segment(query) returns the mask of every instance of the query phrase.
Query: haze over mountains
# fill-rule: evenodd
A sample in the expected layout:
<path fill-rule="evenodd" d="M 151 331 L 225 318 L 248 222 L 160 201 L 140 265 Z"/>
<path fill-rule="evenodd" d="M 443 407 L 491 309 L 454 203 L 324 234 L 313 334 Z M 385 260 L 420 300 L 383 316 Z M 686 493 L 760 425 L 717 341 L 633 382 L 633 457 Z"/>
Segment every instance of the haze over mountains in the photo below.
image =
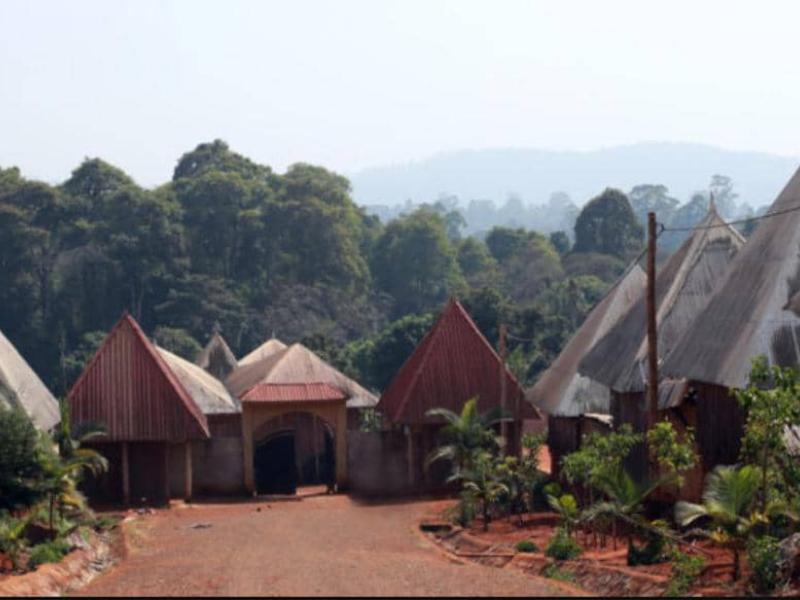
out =
<path fill-rule="evenodd" d="M 545 205 L 554 191 L 566 192 L 575 204 L 580 206 L 607 187 L 616 187 L 628 192 L 635 184 L 665 184 L 672 196 L 685 203 L 694 192 L 707 189 L 711 177 L 716 174 L 729 175 L 741 202 L 756 208 L 770 203 L 800 163 L 800 158 L 754 152 L 732 151 L 701 144 L 652 142 L 587 151 L 553 151 L 533 149 L 501 149 L 471 150 L 442 154 L 406 164 L 370 168 L 349 175 L 353 186 L 354 199 L 360 204 L 393 206 L 410 200 L 414 203 L 431 202 L 443 195 L 457 196 L 463 206 L 475 199 L 490 200 L 500 205 L 511 195 L 519 197 L 525 204 Z"/>

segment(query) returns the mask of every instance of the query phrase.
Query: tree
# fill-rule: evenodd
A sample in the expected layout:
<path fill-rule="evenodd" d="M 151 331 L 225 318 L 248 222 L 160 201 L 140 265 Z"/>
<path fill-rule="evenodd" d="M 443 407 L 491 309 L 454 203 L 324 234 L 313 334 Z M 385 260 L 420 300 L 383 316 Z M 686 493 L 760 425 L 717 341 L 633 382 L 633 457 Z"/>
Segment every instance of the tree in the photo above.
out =
<path fill-rule="evenodd" d="M 494 279 L 497 266 L 496 260 L 494 259 L 485 243 L 473 237 L 468 237 L 459 244 L 457 258 L 461 272 L 470 285 L 477 286 L 488 283 Z"/>
<path fill-rule="evenodd" d="M 643 236 L 643 228 L 638 222 L 626 196 L 618 190 L 609 188 L 585 205 L 577 219 L 575 226 L 575 243 L 573 252 L 594 252 L 615 256 L 623 260 L 629 260 L 642 248 Z"/>
<path fill-rule="evenodd" d="M 495 460 L 492 454 L 486 451 L 480 451 L 470 462 L 468 467 L 459 473 L 462 480 L 464 492 L 481 504 L 483 520 L 483 530 L 488 531 L 491 518 L 491 507 L 500 500 L 503 495 L 509 494 L 509 487 L 499 479 L 496 469 Z"/>
<path fill-rule="evenodd" d="M 565 232 L 560 230 L 550 233 L 549 238 L 551 244 L 562 257 L 569 253 L 571 247 L 571 243 L 569 238 Z"/>
<path fill-rule="evenodd" d="M 43 473 L 39 451 L 39 434 L 25 413 L 20 408 L 10 409 L 0 403 L 0 509 L 13 510 L 19 507 L 32 505 L 42 494 L 40 483 Z"/>
<path fill-rule="evenodd" d="M 647 212 L 655 212 L 658 221 L 665 224 L 669 223 L 673 215 L 679 204 L 678 200 L 668 195 L 669 192 L 667 187 L 663 185 L 642 184 L 634 187 L 628 194 L 633 212 L 636 216 L 639 223 L 644 227 L 647 222 Z"/>
<path fill-rule="evenodd" d="M 447 236 L 444 223 L 440 215 L 429 210 L 420 209 L 415 212 L 391 222 L 376 242 L 373 257 L 373 273 L 379 287 L 395 299 L 395 314 L 399 316 L 427 311 L 439 305 L 461 287 L 463 281 L 458 266 L 455 249 Z"/>
<path fill-rule="evenodd" d="M 153 331 L 153 338 L 159 346 L 175 354 L 193 362 L 202 351 L 202 345 L 184 329 L 159 326 Z"/>
<path fill-rule="evenodd" d="M 683 473 L 691 470 L 697 464 L 698 458 L 694 448 L 694 434 L 692 428 L 687 428 L 681 440 L 673 424 L 666 419 L 657 423 L 647 431 L 646 436 L 647 445 L 650 456 L 658 466 L 661 473 L 672 477 L 680 488 L 684 482 Z"/>

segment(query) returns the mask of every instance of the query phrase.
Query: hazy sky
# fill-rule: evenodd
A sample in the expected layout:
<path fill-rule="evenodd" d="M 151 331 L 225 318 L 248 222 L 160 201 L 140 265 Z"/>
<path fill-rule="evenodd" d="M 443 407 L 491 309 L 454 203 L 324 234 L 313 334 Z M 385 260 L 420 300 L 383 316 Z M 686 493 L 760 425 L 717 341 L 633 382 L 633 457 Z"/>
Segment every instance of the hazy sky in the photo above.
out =
<path fill-rule="evenodd" d="M 168 180 L 178 156 L 200 142 L 222 137 L 238 151 L 280 170 L 295 161 L 316 162 L 347 173 L 368 166 L 418 159 L 442 151 L 470 148 L 527 146 L 560 149 L 587 149 L 646 140 L 703 142 L 728 148 L 800 155 L 799 2 L 623 1 L 586 2 L 385 0 L 253 1 L 0 0 L 0 166 L 19 165 L 28 176 L 62 181 L 84 156 L 100 156 L 125 169 L 145 186 Z"/>

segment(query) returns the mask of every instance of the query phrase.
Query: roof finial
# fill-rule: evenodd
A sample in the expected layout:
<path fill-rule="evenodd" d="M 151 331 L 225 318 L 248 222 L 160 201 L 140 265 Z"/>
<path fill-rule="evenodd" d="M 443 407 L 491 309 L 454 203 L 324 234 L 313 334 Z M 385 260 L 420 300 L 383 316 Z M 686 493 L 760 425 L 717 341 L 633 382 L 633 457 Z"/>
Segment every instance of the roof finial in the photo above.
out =
<path fill-rule="evenodd" d="M 717 212 L 716 209 L 716 205 L 715 203 L 713 191 L 710 191 L 709 194 L 709 209 L 708 207 L 709 212 Z"/>
<path fill-rule="evenodd" d="M 221 326 L 219 322 L 215 321 L 212 327 L 212 333 L 215 334 L 219 334 L 221 331 Z"/>

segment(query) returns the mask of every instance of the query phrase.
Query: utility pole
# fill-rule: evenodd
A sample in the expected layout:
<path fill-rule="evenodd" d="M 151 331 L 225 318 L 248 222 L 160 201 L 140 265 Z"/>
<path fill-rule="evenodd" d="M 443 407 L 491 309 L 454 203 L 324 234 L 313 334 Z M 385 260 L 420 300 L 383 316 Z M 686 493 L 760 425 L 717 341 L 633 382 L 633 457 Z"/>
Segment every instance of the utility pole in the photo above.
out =
<path fill-rule="evenodd" d="M 648 416 L 647 423 L 648 429 L 655 425 L 658 413 L 658 362 L 657 339 L 656 310 L 656 288 L 655 284 L 656 272 L 655 260 L 656 250 L 656 220 L 654 212 L 648 212 L 647 267 L 646 310 L 647 326 L 648 356 L 648 371 L 647 402 Z"/>
<path fill-rule="evenodd" d="M 500 404 L 503 415 L 500 423 L 501 427 L 501 435 L 508 444 L 507 431 L 507 423 L 505 418 L 506 402 L 506 346 L 507 328 L 506 324 L 502 323 L 499 326 L 498 352 L 500 359 Z M 504 447 L 503 452 L 506 452 Z"/>

